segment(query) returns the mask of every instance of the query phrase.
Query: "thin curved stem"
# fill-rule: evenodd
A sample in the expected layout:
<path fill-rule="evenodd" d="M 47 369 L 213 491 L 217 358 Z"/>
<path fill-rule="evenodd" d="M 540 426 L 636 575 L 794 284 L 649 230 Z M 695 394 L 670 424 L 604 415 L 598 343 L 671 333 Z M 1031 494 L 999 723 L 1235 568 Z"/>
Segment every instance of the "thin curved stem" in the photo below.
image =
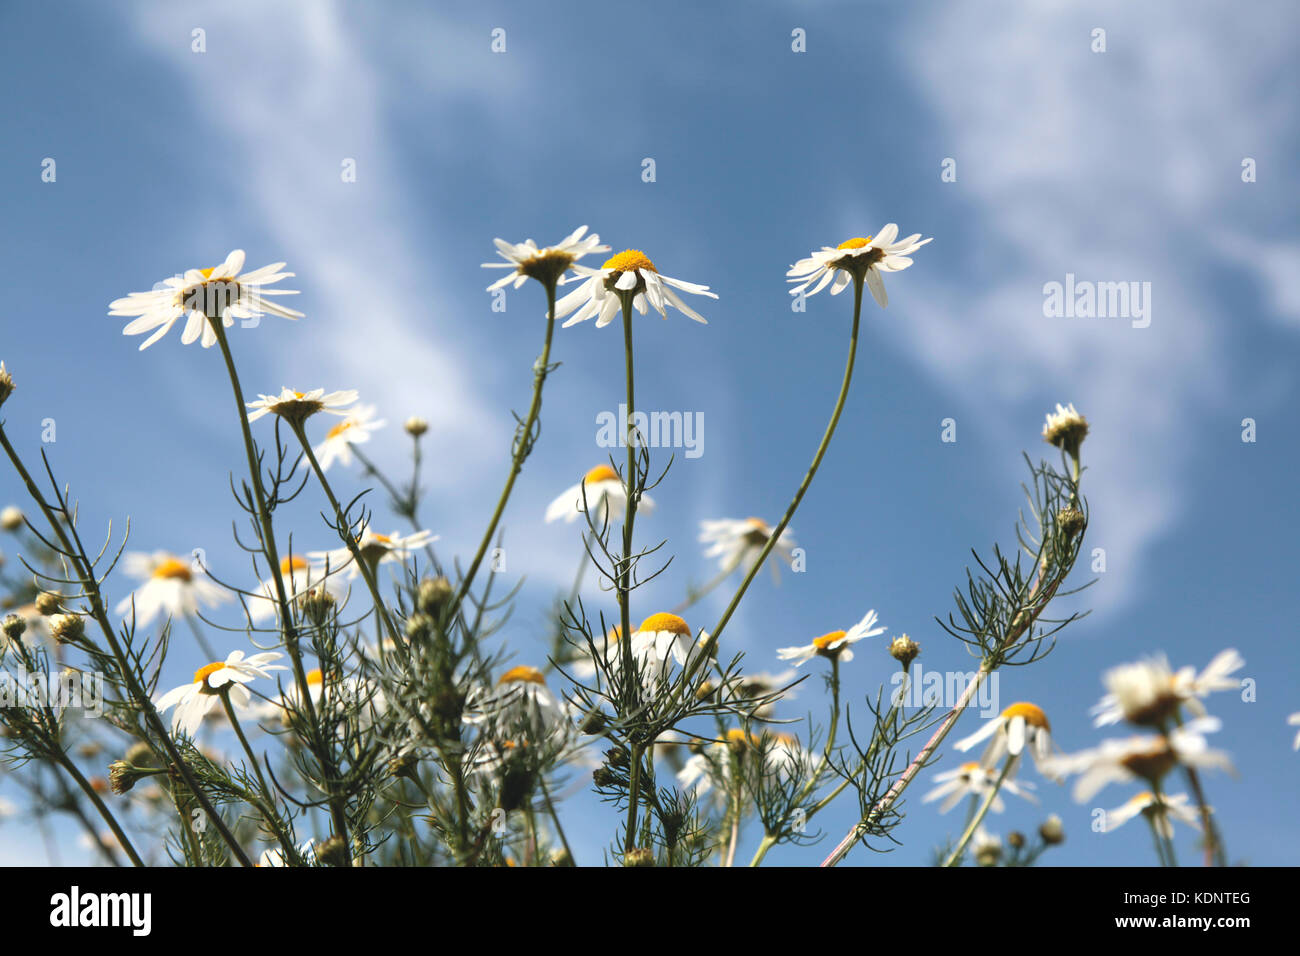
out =
<path fill-rule="evenodd" d="M 1002 786 L 1016 762 L 1017 757 L 1013 755 L 1008 755 L 998 779 L 985 797 L 979 809 L 968 823 L 957 845 L 951 852 L 943 864 L 944 867 L 953 867 L 958 863 L 967 846 L 995 801 Z"/>

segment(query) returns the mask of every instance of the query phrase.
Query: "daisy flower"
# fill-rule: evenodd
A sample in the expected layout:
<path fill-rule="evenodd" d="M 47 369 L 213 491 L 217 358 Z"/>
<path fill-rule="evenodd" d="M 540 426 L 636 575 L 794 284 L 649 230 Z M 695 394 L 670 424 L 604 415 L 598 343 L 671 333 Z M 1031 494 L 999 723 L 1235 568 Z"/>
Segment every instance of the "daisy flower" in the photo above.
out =
<path fill-rule="evenodd" d="M 494 291 L 511 284 L 518 290 L 530 277 L 546 285 L 554 283 L 580 258 L 591 253 L 609 251 L 610 246 L 601 245 L 598 234 L 585 235 L 588 227 L 584 224 L 556 245 L 540 249 L 531 238 L 515 245 L 499 238 L 493 240 L 504 262 L 482 263 L 483 268 L 506 268 L 515 270 L 488 286 L 486 291 Z"/>
<path fill-rule="evenodd" d="M 280 271 L 286 263 L 276 263 L 239 275 L 246 255 L 238 249 L 231 252 L 224 262 L 212 268 L 188 270 L 183 276 L 162 280 L 162 288 L 147 292 L 133 292 L 110 303 L 110 316 L 136 316 L 123 330 L 124 335 L 136 335 L 156 330 L 139 348 L 144 350 L 164 336 L 182 317 L 189 316 L 182 335 L 182 344 L 190 344 L 202 337 L 203 348 L 210 348 L 218 340 L 207 315 L 219 315 L 225 327 L 233 327 L 235 319 L 259 318 L 264 312 L 290 319 L 300 318 L 304 314 L 274 303 L 267 296 L 298 294 L 296 290 L 264 288 L 295 274 Z"/>
<path fill-rule="evenodd" d="M 704 553 L 705 558 L 718 557 L 721 568 L 727 572 L 743 565 L 748 571 L 772 536 L 773 530 L 767 523 L 756 517 L 750 517 L 745 519 L 725 519 L 700 521 L 699 541 L 710 546 Z M 793 562 L 793 551 L 796 546 L 791 530 L 787 528 L 779 536 L 771 552 L 789 564 Z M 772 568 L 774 577 L 778 576 L 777 565 L 774 561 Z"/>
<path fill-rule="evenodd" d="M 1089 425 L 1086 419 L 1077 411 L 1071 402 L 1067 407 L 1057 403 L 1055 413 L 1047 413 L 1042 433 L 1044 441 L 1067 452 L 1073 456 L 1077 456 L 1079 447 L 1089 431 Z"/>
<path fill-rule="evenodd" d="M 162 612 L 170 616 L 196 614 L 201 607 L 222 603 L 229 597 L 220 587 L 203 575 L 197 562 L 187 562 L 168 552 L 160 551 L 152 554 L 132 553 L 125 556 L 124 568 L 126 573 L 145 582 L 115 608 L 118 617 L 127 617 L 134 609 L 136 626 L 146 627 Z"/>
<path fill-rule="evenodd" d="M 1091 711 L 1096 717 L 1095 726 L 1114 724 L 1124 719 L 1141 726 L 1162 727 L 1176 717 L 1184 704 L 1198 716 L 1204 716 L 1206 712 L 1199 699 L 1217 690 L 1232 690 L 1240 687 L 1240 680 L 1229 676 L 1244 666 L 1244 661 L 1235 649 L 1227 649 L 1216 656 L 1199 675 L 1189 666 L 1173 672 L 1164 656 L 1160 655 L 1140 662 L 1122 665 L 1106 672 L 1103 680 L 1109 691 Z"/>
<path fill-rule="evenodd" d="M 907 257 L 917 249 L 930 242 L 932 238 L 921 239 L 919 232 L 896 242 L 898 226 L 889 222 L 876 235 L 849 239 L 835 248 L 825 247 L 794 264 L 787 272 L 788 282 L 799 283 L 789 291 L 791 295 L 814 295 L 831 283 L 831 294 L 838 294 L 848 287 L 855 274 L 864 273 L 867 285 L 879 306 L 886 307 L 888 300 L 881 273 L 900 271 L 911 265 L 913 260 Z"/>
<path fill-rule="evenodd" d="M 1199 768 L 1233 770 L 1227 753 L 1210 749 L 1204 735 L 1217 730 L 1222 725 L 1215 717 L 1195 718 L 1165 735 L 1146 735 L 1103 741 L 1101 745 L 1075 754 L 1052 757 L 1048 762 L 1051 776 L 1080 775 L 1073 792 L 1077 802 L 1087 801 L 1108 784 L 1140 780 L 1156 785 L 1171 770 L 1180 765 Z"/>
<path fill-rule="evenodd" d="M 326 575 L 323 562 L 310 560 L 303 555 L 291 554 L 282 559 L 280 563 L 281 579 L 284 583 L 288 600 L 292 602 L 301 598 L 314 589 L 322 588 L 338 599 L 345 597 L 348 589 L 340 577 L 333 573 Z M 249 617 L 255 623 L 265 620 L 275 615 L 278 609 L 278 600 L 275 577 L 269 576 L 260 582 L 249 602 Z"/>
<path fill-rule="evenodd" d="M 393 562 L 405 562 L 416 550 L 440 539 L 426 529 L 404 536 L 398 530 L 388 534 L 375 533 L 367 529 L 356 542 L 362 558 L 372 566 Z M 332 575 L 335 570 L 351 565 L 346 577 L 354 577 L 361 572 L 353 563 L 350 549 L 343 547 L 329 551 L 308 552 L 308 557 L 315 561 L 328 563 Z"/>
<path fill-rule="evenodd" d="M 1140 814 L 1152 820 L 1161 836 L 1171 840 L 1174 836 L 1173 819 L 1199 829 L 1198 812 L 1188 805 L 1190 797 L 1185 793 L 1158 796 L 1149 791 L 1144 791 L 1131 798 L 1118 808 L 1105 813 L 1104 822 L 1105 832 L 1112 831 Z"/>
<path fill-rule="evenodd" d="M 632 305 L 643 316 L 651 306 L 666 320 L 666 307 L 671 306 L 698 322 L 708 324 L 706 320 L 683 301 L 674 289 L 718 299 L 708 286 L 691 283 L 662 275 L 648 257 L 638 250 L 629 249 L 610 258 L 598 270 L 574 264 L 573 270 L 582 282 L 578 288 L 563 297 L 556 305 L 555 317 L 573 314 L 564 324 L 565 328 L 596 316 L 596 328 L 604 327 L 620 314 L 622 295 L 633 295 Z"/>
<path fill-rule="evenodd" d="M 247 403 L 247 407 L 254 410 L 247 418 L 250 423 L 270 413 L 284 418 L 292 424 L 300 423 L 309 417 L 322 411 L 333 415 L 346 416 L 350 411 L 340 409 L 357 401 L 358 394 L 355 390 L 337 391 L 326 394 L 323 388 L 305 392 L 295 391 L 283 386 L 279 395 L 260 394 L 257 401 Z"/>
<path fill-rule="evenodd" d="M 598 465 L 587 472 L 582 481 L 566 490 L 551 502 L 545 513 L 545 520 L 549 523 L 562 518 L 568 523 L 575 521 L 584 511 L 584 501 L 593 514 L 593 524 L 598 528 L 621 518 L 626 509 L 627 495 L 622 480 L 616 471 L 608 465 Z M 654 508 L 653 500 L 643 493 L 640 497 L 637 510 L 641 514 L 651 514 Z"/>
<path fill-rule="evenodd" d="M 720 799 L 724 800 L 733 788 L 732 781 L 743 760 L 756 758 L 762 754 L 762 776 L 776 775 L 786 782 L 798 775 L 806 760 L 801 744 L 795 736 L 782 733 L 764 732 L 762 736 L 737 728 L 728 729 L 722 739 L 710 742 L 701 750 L 688 759 L 677 775 L 678 786 L 701 796 L 718 786 Z"/>
<path fill-rule="evenodd" d="M 848 631 L 833 631 L 815 639 L 808 645 L 778 649 L 778 657 L 783 660 L 794 660 L 796 668 L 818 655 L 847 662 L 853 659 L 851 645 L 865 638 L 876 636 L 886 631 L 883 626 L 876 627 L 878 618 L 875 610 L 870 610 L 859 623 L 855 625 Z"/>
<path fill-rule="evenodd" d="M 982 766 L 991 767 L 999 763 L 1006 755 L 1017 759 L 1028 747 L 1040 772 L 1049 777 L 1053 776 L 1045 767 L 1051 752 L 1050 724 L 1044 712 L 1036 705 L 1026 702 L 1016 702 L 986 723 L 979 731 L 959 741 L 954 745 L 957 750 L 964 752 L 986 739 L 992 738 L 981 760 Z"/>
<path fill-rule="evenodd" d="M 946 798 L 939 808 L 940 813 L 946 813 L 968 796 L 984 797 L 996 784 L 1001 771 L 991 767 L 985 767 L 976 762 L 966 762 L 956 769 L 936 774 L 932 780 L 938 785 L 923 797 L 922 802 L 928 803 L 941 798 Z M 1017 785 L 1013 779 L 1014 771 L 1006 776 L 990 807 L 993 812 L 1002 812 L 1005 807 L 1000 795 L 1001 791 L 1006 791 L 1035 803 L 1037 799 L 1027 791 L 1034 788 L 1032 784 Z"/>
<path fill-rule="evenodd" d="M 491 721 L 501 726 L 515 726 L 524 724 L 530 727 L 549 730 L 568 722 L 566 708 L 547 688 L 544 675 L 540 669 L 520 664 L 501 675 L 495 688 L 476 688 L 467 697 L 463 721 L 468 724 L 480 724 Z"/>
<path fill-rule="evenodd" d="M 977 865 L 984 867 L 996 866 L 1001 859 L 1003 851 L 1003 845 L 999 836 L 990 834 L 981 825 L 973 836 L 971 844 L 972 855 Z"/>
<path fill-rule="evenodd" d="M 674 661 L 684 667 L 695 649 L 696 643 L 689 625 L 681 618 L 671 613 L 662 612 L 648 616 L 631 636 L 631 652 L 634 660 L 643 665 L 658 665 L 664 673 Z M 701 631 L 700 642 L 706 641 L 708 635 Z"/>
<path fill-rule="evenodd" d="M 234 706 L 240 709 L 248 709 L 251 702 L 251 694 L 243 685 L 259 677 L 270 677 L 270 671 L 288 669 L 272 663 L 283 655 L 276 652 L 259 653 L 245 659 L 243 650 L 235 650 L 222 662 L 211 663 L 196 671 L 192 682 L 172 689 L 156 700 L 155 705 L 160 713 L 175 706 L 172 723 L 173 733 L 196 734 L 203 719 L 218 702 L 222 693 L 228 693 Z"/>
<path fill-rule="evenodd" d="M 1300 712 L 1296 712 L 1288 717 L 1288 724 L 1293 725 L 1300 725 Z M 1298 733 L 1293 744 L 1293 749 L 1300 750 L 1300 733 Z"/>
<path fill-rule="evenodd" d="M 373 432 L 386 425 L 385 420 L 375 420 L 376 407 L 372 405 L 358 405 L 347 411 L 346 417 L 329 430 L 324 440 L 313 449 L 322 471 L 327 471 L 336 460 L 345 467 L 352 465 L 353 456 L 351 446 L 369 441 Z"/>

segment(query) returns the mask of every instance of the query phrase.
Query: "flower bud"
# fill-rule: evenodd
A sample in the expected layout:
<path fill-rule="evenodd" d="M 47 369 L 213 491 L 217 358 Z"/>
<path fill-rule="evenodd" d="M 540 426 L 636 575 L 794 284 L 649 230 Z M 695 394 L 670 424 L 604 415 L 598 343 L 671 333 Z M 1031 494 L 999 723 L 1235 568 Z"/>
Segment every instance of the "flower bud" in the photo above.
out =
<path fill-rule="evenodd" d="M 413 437 L 418 438 L 427 432 L 429 427 L 427 420 L 418 416 L 412 416 L 405 421 L 404 428 L 407 433 Z"/>
<path fill-rule="evenodd" d="M 0 528 L 6 531 L 15 531 L 23 525 L 24 517 L 22 511 L 15 506 L 10 505 L 0 511 Z"/>
<path fill-rule="evenodd" d="M 37 612 L 43 616 L 48 617 L 57 613 L 59 609 L 61 600 L 61 595 L 48 592 L 43 592 L 36 597 L 34 602 Z"/>
<path fill-rule="evenodd" d="M 1070 507 L 1059 511 L 1057 515 L 1057 525 L 1068 540 L 1073 538 L 1084 530 L 1086 519 L 1083 513 L 1076 508 Z"/>
<path fill-rule="evenodd" d="M 323 588 L 312 588 L 299 598 L 299 603 L 303 613 L 315 626 L 322 627 L 334 612 L 337 602 L 333 594 Z"/>
<path fill-rule="evenodd" d="M 1052 814 L 1039 827 L 1039 835 L 1045 844 L 1050 846 L 1062 844 L 1066 840 L 1062 822 L 1059 816 Z"/>
<path fill-rule="evenodd" d="M 624 859 L 624 867 L 654 867 L 656 864 L 654 850 L 647 848 L 633 848 L 626 853 Z"/>
<path fill-rule="evenodd" d="M 890 655 L 902 664 L 904 668 L 908 667 L 913 660 L 919 655 L 921 648 L 919 644 L 911 639 L 908 635 L 904 634 L 893 639 L 889 648 Z"/>
<path fill-rule="evenodd" d="M 27 624 L 25 619 L 20 615 L 11 613 L 5 616 L 2 623 L 0 623 L 0 629 L 7 638 L 13 641 L 19 641 L 27 628 Z"/>
<path fill-rule="evenodd" d="M 418 589 L 416 602 L 419 610 L 433 617 L 439 617 L 445 604 L 452 596 L 453 591 L 452 586 L 448 579 L 442 576 L 435 578 L 427 578 L 421 581 Z"/>
<path fill-rule="evenodd" d="M 74 644 L 83 638 L 85 633 L 84 621 L 80 615 L 74 614 L 56 614 L 49 619 L 51 631 L 56 642 L 62 644 Z"/>
<path fill-rule="evenodd" d="M 1020 831 L 1013 831 L 1008 834 L 1007 841 L 1012 848 L 1018 850 L 1023 848 L 1026 844 L 1026 837 Z"/>
<path fill-rule="evenodd" d="M 316 852 L 317 858 L 328 865 L 341 867 L 350 865 L 350 857 L 347 844 L 344 839 L 337 835 L 333 835 L 317 845 Z"/>
<path fill-rule="evenodd" d="M 0 361 L 0 406 L 4 403 L 14 391 L 15 387 L 13 379 L 5 368 L 3 361 Z"/>

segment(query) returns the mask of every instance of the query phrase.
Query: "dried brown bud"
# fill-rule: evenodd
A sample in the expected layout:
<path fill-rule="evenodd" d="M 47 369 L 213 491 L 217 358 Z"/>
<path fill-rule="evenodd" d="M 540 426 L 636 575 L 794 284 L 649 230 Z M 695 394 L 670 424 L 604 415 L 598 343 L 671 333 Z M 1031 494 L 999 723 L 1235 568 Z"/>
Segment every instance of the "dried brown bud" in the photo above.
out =
<path fill-rule="evenodd" d="M 919 643 L 913 641 L 908 635 L 904 634 L 893 639 L 889 648 L 889 654 L 906 668 L 919 654 L 921 650 Z"/>

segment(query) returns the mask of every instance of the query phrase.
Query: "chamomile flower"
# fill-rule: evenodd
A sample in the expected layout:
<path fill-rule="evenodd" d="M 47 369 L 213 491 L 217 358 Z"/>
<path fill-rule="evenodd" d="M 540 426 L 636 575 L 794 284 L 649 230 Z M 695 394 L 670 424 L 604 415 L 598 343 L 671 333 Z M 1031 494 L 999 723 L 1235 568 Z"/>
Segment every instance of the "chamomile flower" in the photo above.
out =
<path fill-rule="evenodd" d="M 954 745 L 957 750 L 964 752 L 986 739 L 992 738 L 980 762 L 985 768 L 999 764 L 1005 755 L 1016 759 L 1028 748 L 1038 768 L 1045 776 L 1052 777 L 1044 765 L 1051 755 L 1050 723 L 1041 708 L 1029 702 L 1016 702 L 986 723 L 979 731 L 959 741 Z"/>
<path fill-rule="evenodd" d="M 1071 402 L 1067 407 L 1057 403 L 1055 413 L 1047 413 L 1042 433 L 1044 441 L 1077 457 L 1079 448 L 1088 433 L 1089 425 L 1086 419 L 1077 411 Z"/>
<path fill-rule="evenodd" d="M 1149 791 L 1144 791 L 1131 798 L 1118 808 L 1106 812 L 1104 819 L 1105 832 L 1113 831 L 1140 814 L 1153 821 L 1160 835 L 1168 840 L 1174 837 L 1173 821 L 1177 820 L 1199 830 L 1198 812 L 1188 805 L 1190 797 L 1185 793 L 1157 795 Z"/>
<path fill-rule="evenodd" d="M 744 519 L 725 519 L 700 521 L 699 541 L 709 545 L 703 556 L 707 558 L 719 558 L 720 567 L 726 572 L 742 566 L 748 571 L 772 536 L 773 530 L 767 523 L 755 516 Z M 796 546 L 791 529 L 783 529 L 771 552 L 788 564 L 792 563 L 794 550 Z M 774 577 L 778 577 L 777 562 L 771 564 Z"/>
<path fill-rule="evenodd" d="M 783 648 L 778 650 L 778 657 L 783 660 L 794 660 L 797 667 L 819 655 L 829 658 L 836 658 L 845 662 L 852 660 L 854 655 L 851 649 L 851 645 L 863 639 L 884 633 L 885 627 L 877 625 L 878 616 L 874 610 L 869 610 L 861 621 L 846 632 L 842 630 L 830 632 L 815 639 L 808 645 Z"/>
<path fill-rule="evenodd" d="M 1124 719 L 1141 726 L 1162 727 L 1177 716 L 1184 704 L 1196 715 L 1203 716 L 1206 712 L 1199 699 L 1219 690 L 1232 690 L 1240 687 L 1240 680 L 1229 676 L 1244 666 L 1244 661 L 1236 649 L 1227 649 L 1216 656 L 1199 675 L 1190 665 L 1173 673 L 1165 656 L 1160 655 L 1140 662 L 1122 665 L 1106 672 L 1103 679 L 1109 691 L 1091 711 L 1096 717 L 1095 726 L 1114 724 Z"/>
<path fill-rule="evenodd" d="M 386 425 L 386 421 L 375 419 L 377 408 L 372 405 L 357 405 L 347 411 L 346 416 L 328 431 L 324 440 L 313 449 L 322 471 L 328 470 L 336 461 L 346 467 L 351 465 L 353 460 L 352 445 L 368 442 L 373 432 Z"/>
<path fill-rule="evenodd" d="M 259 394 L 257 401 L 247 403 L 247 407 L 254 410 L 247 416 L 250 423 L 268 414 L 275 414 L 294 424 L 300 423 L 310 416 L 322 412 L 343 417 L 350 413 L 344 407 L 356 402 L 358 394 L 355 390 L 337 391 L 326 394 L 323 388 L 302 392 L 283 387 L 278 395 Z"/>
<path fill-rule="evenodd" d="M 1166 774 L 1179 765 L 1197 768 L 1232 770 L 1231 761 L 1226 753 L 1210 749 L 1205 734 L 1216 731 L 1221 725 L 1215 717 L 1194 718 L 1166 735 L 1144 735 L 1103 741 L 1100 746 L 1071 755 L 1049 757 L 1046 773 L 1057 776 L 1080 775 L 1074 789 L 1074 798 L 1079 802 L 1087 801 L 1108 784 L 1138 780 L 1157 785 Z"/>
<path fill-rule="evenodd" d="M 345 597 L 348 589 L 340 576 L 332 573 L 327 576 L 324 563 L 299 554 L 289 554 L 280 561 L 280 575 L 285 587 L 286 595 L 290 602 L 298 600 L 314 589 L 322 588 L 338 599 Z M 275 578 L 270 576 L 260 582 L 248 603 L 249 617 L 255 623 L 271 618 L 278 611 L 278 595 Z"/>
<path fill-rule="evenodd" d="M 684 667 L 695 651 L 696 642 L 689 626 L 681 617 L 670 613 L 662 612 L 648 616 L 631 635 L 631 653 L 635 661 L 642 665 L 657 665 L 664 673 L 674 662 Z M 701 631 L 700 642 L 707 641 L 708 635 Z"/>
<path fill-rule="evenodd" d="M 610 258 L 598 270 L 576 264 L 572 268 L 582 282 L 578 288 L 564 296 L 556 305 L 556 318 L 574 313 L 564 324 L 566 328 L 595 316 L 597 329 L 608 325 L 621 311 L 622 295 L 633 295 L 632 305 L 643 316 L 651 306 L 666 320 L 666 307 L 672 306 L 697 322 L 707 324 L 707 320 L 688 306 L 674 290 L 679 290 L 716 299 L 717 295 L 709 290 L 708 286 L 691 283 L 662 275 L 648 257 L 639 250 L 629 249 Z"/>
<path fill-rule="evenodd" d="M 1293 725 L 1300 725 L 1300 712 L 1296 712 L 1288 717 L 1288 724 Z M 1300 733 L 1298 733 L 1293 744 L 1293 749 L 1300 750 Z"/>
<path fill-rule="evenodd" d="M 492 688 L 477 687 L 468 694 L 463 721 L 468 724 L 481 724 L 489 721 L 497 726 L 506 728 L 522 726 L 549 730 L 568 721 L 566 709 L 546 685 L 544 673 L 535 667 L 520 665 L 507 670 Z"/>
<path fill-rule="evenodd" d="M 494 291 L 511 284 L 518 290 L 530 277 L 546 285 L 555 282 L 580 258 L 591 253 L 609 251 L 610 247 L 601 244 L 597 234 L 586 235 L 587 226 L 583 225 L 554 246 L 539 248 L 531 238 L 515 245 L 499 238 L 493 240 L 504 262 L 482 263 L 482 268 L 507 268 L 515 270 L 488 286 L 486 291 Z"/>
<path fill-rule="evenodd" d="M 116 612 L 119 617 L 127 617 L 134 610 L 136 626 L 147 627 L 161 612 L 171 616 L 196 614 L 201 607 L 215 605 L 226 601 L 229 595 L 207 577 L 197 561 L 186 561 L 169 552 L 159 551 L 151 554 L 133 553 L 125 555 L 124 571 L 129 575 L 145 582 L 117 605 Z"/>
<path fill-rule="evenodd" d="M 930 242 L 932 238 L 921 239 L 919 232 L 897 242 L 898 228 L 896 224 L 888 223 L 876 235 L 849 239 L 835 248 L 825 247 L 794 264 L 787 272 L 788 282 L 797 283 L 789 292 L 793 295 L 814 295 L 830 284 L 832 294 L 838 294 L 849 286 L 855 274 L 863 273 L 867 285 L 879 306 L 886 307 L 889 301 L 880 273 L 900 271 L 912 265 L 911 253 Z"/>
<path fill-rule="evenodd" d="M 1003 854 L 1003 845 L 1000 837 L 989 833 L 981 826 L 976 831 L 970 844 L 972 855 L 977 865 L 984 867 L 993 867 L 999 863 Z"/>
<path fill-rule="evenodd" d="M 923 797 L 922 802 L 928 803 L 941 798 L 945 798 L 939 809 L 941 813 L 946 813 L 968 796 L 983 798 L 996 784 L 1001 772 L 996 768 L 984 766 L 977 762 L 966 762 L 956 769 L 937 774 L 932 779 L 938 785 Z M 990 807 L 993 812 L 1002 812 L 1005 807 L 1000 795 L 1003 790 L 1035 803 L 1037 799 L 1028 791 L 1034 789 L 1032 784 L 1017 784 L 1013 778 L 1014 771 L 1005 777 Z"/>
<path fill-rule="evenodd" d="M 222 693 L 229 693 L 232 705 L 239 709 L 250 708 L 251 695 L 244 685 L 259 677 L 269 678 L 271 671 L 288 669 L 272 662 L 283 656 L 276 652 L 264 652 L 245 658 L 243 650 L 235 650 L 224 661 L 211 663 L 196 671 L 192 682 L 172 689 L 156 700 L 155 705 L 160 713 L 175 707 L 172 722 L 173 733 L 195 734 L 207 713 L 219 702 Z"/>
<path fill-rule="evenodd" d="M 182 335 L 182 344 L 190 344 L 201 338 L 203 348 L 209 348 L 218 341 L 207 315 L 219 315 L 225 327 L 233 327 L 235 319 L 252 319 L 268 313 L 290 319 L 300 318 L 304 314 L 274 303 L 268 296 L 299 294 L 294 290 L 264 288 L 295 274 L 280 271 L 286 263 L 276 263 L 239 275 L 245 260 L 244 250 L 233 250 L 221 265 L 205 269 L 191 269 L 182 276 L 162 280 L 162 288 L 147 292 L 133 292 L 110 303 L 110 316 L 137 316 L 123 330 L 124 335 L 137 335 L 153 330 L 153 334 L 139 347 L 144 350 L 164 336 L 182 317 L 189 316 Z"/>
<path fill-rule="evenodd" d="M 377 533 L 367 529 L 357 540 L 358 550 L 362 558 L 373 567 L 390 562 L 404 562 L 417 550 L 440 539 L 427 530 L 423 530 L 404 536 L 398 530 L 388 534 Z M 309 552 L 308 557 L 315 561 L 327 563 L 332 572 L 346 569 L 345 578 L 351 578 L 361 573 L 352 560 L 352 552 L 346 547 L 328 551 Z"/>
<path fill-rule="evenodd" d="M 584 511 L 584 500 L 587 509 L 591 510 L 593 524 L 598 528 L 621 518 L 626 510 L 627 496 L 622 479 L 610 465 L 598 465 L 587 472 L 582 481 L 563 492 L 552 501 L 546 511 L 545 520 L 549 523 L 563 518 L 567 523 L 573 523 Z M 640 514 L 651 514 L 654 508 L 653 500 L 643 493 L 636 508 Z"/>

